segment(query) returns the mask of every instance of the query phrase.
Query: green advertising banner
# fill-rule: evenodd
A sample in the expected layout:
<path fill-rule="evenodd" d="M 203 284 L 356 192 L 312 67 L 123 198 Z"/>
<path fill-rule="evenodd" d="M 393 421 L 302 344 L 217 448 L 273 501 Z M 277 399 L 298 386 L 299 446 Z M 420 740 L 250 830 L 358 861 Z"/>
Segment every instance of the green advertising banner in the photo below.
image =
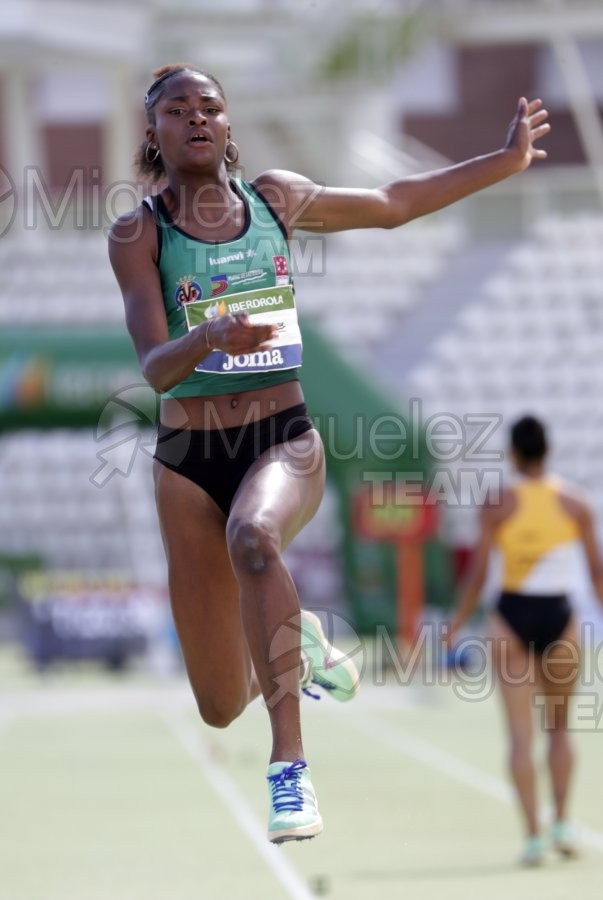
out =
<path fill-rule="evenodd" d="M 156 401 L 154 392 L 144 384 L 130 338 L 124 328 L 61 328 L 49 327 L 4 329 L 0 335 L 0 428 L 45 427 L 72 427 L 96 426 L 103 412 L 112 399 L 126 392 L 140 407 L 140 414 L 155 423 Z"/>

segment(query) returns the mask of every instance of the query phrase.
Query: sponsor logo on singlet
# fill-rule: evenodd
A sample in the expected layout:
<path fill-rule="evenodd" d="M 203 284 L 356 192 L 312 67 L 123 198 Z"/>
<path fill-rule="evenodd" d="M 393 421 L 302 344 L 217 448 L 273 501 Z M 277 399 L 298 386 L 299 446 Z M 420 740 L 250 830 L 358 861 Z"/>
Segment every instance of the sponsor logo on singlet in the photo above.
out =
<path fill-rule="evenodd" d="M 288 261 L 285 255 L 272 256 L 275 272 L 277 285 L 289 283 L 289 274 Z"/>
<path fill-rule="evenodd" d="M 202 299 L 202 289 L 199 283 L 194 280 L 194 276 L 186 276 L 178 281 L 174 299 L 178 307 L 181 308 L 186 304 L 192 302 L 196 302 Z"/>
<path fill-rule="evenodd" d="M 210 280 L 212 285 L 211 292 L 211 297 L 217 296 L 225 292 L 228 288 L 229 280 L 227 274 L 219 274 L 211 277 Z"/>
<path fill-rule="evenodd" d="M 208 261 L 210 265 L 225 265 L 230 263 L 242 261 L 253 258 L 256 254 L 256 250 L 254 248 L 250 248 L 245 251 L 240 251 L 222 256 L 216 257 L 208 256 Z"/>

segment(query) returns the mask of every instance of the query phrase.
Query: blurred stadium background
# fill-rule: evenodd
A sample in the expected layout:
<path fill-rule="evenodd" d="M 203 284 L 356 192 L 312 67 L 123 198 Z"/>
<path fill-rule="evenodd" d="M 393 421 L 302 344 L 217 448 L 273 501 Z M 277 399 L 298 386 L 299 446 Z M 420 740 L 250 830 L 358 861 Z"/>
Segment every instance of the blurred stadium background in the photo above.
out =
<path fill-rule="evenodd" d="M 0 657 L 3 679 L 0 728 L 8 746 L 4 774 L 28 780 L 37 745 L 60 728 L 41 712 L 56 703 L 59 720 L 67 698 L 91 690 L 90 713 L 122 695 L 81 662 L 94 659 L 123 674 L 138 717 L 151 705 L 147 679 L 162 675 L 178 709 L 185 705 L 178 651 L 167 606 L 164 562 L 154 509 L 150 468 L 158 404 L 142 380 L 123 325 L 122 301 L 106 256 L 106 233 L 116 214 L 137 204 L 145 193 L 131 172 L 133 154 L 144 135 L 143 97 L 153 69 L 166 62 L 190 59 L 216 75 L 225 86 L 245 178 L 271 167 L 292 169 L 325 184 L 371 186 L 499 148 L 519 95 L 543 97 L 555 128 L 546 143 L 549 159 L 520 176 L 398 231 L 299 237 L 292 249 L 305 336 L 305 391 L 329 452 L 330 483 L 321 511 L 287 554 L 303 603 L 322 612 L 336 631 L 363 634 L 366 647 L 382 627 L 394 635 L 401 610 L 425 598 L 427 619 L 445 616 L 476 537 L 475 503 L 507 472 L 504 454 L 508 424 L 525 411 L 542 416 L 551 428 L 553 469 L 586 488 L 603 538 L 603 357 L 603 10 L 600 0 L 303 0 L 170 0 L 101 3 L 64 0 L 5 0 L 0 19 Z M 436 520 L 419 533 L 424 572 L 406 579 L 393 544 L 372 539 L 357 509 L 371 472 L 421 482 L 435 502 Z M 62 887 L 20 881 L 17 853 L 2 900 L 156 896 L 142 873 L 130 893 L 122 881 L 72 894 Z M 414 875 L 391 872 L 380 881 L 380 853 L 350 896 L 396 896 L 402 885 L 416 885 L 422 898 L 436 896 L 445 882 L 421 880 L 422 855 Z M 463 453 L 430 455 L 425 437 L 430 422 L 460 423 Z M 276 888 L 230 886 L 230 897 L 308 896 L 290 872 Z M 577 556 L 575 603 L 599 632 L 602 624 Z M 199 760 L 219 787 L 229 736 L 220 735 Z M 339 897 L 326 855 L 310 890 Z M 257 757 L 255 711 L 234 766 Z M 25 731 L 15 731 L 21 696 L 31 699 Z M 318 747 L 324 747 L 321 714 L 309 724 Z M 383 702 L 387 714 L 410 703 L 391 694 Z M 202 897 L 224 896 L 219 881 L 209 879 Z M 146 724 L 147 738 L 159 759 L 162 743 Z M 474 448 L 488 421 L 490 430 L 479 459 Z M 190 730 L 170 725 L 191 749 Z M 376 452 L 372 438 L 378 432 L 389 452 Z M 335 753 L 325 764 L 337 785 Z M 394 443 L 403 422 L 407 440 Z M 453 882 L 463 896 L 462 870 Z M 496 744 L 488 747 L 496 771 Z"/>

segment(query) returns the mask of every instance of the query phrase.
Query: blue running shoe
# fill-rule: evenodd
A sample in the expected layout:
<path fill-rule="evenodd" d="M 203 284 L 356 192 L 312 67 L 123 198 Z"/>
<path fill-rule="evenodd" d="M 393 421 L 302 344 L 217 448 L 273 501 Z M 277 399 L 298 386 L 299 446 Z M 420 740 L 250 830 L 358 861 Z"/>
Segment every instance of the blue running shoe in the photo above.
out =
<path fill-rule="evenodd" d="M 358 691 L 360 680 L 359 674 L 354 662 L 338 649 L 329 644 L 324 634 L 320 620 L 317 615 L 305 610 L 301 610 L 301 649 L 304 671 L 300 682 L 303 692 L 318 697 L 309 690 L 310 684 L 321 688 L 338 701 L 344 702 L 353 698 Z"/>
<path fill-rule="evenodd" d="M 268 838 L 272 843 L 279 844 L 286 841 L 310 839 L 323 831 L 323 822 L 318 809 L 316 796 L 310 778 L 310 771 L 305 761 L 299 759 L 293 762 L 274 762 L 268 766 L 267 775 L 271 806 L 268 825 Z"/>

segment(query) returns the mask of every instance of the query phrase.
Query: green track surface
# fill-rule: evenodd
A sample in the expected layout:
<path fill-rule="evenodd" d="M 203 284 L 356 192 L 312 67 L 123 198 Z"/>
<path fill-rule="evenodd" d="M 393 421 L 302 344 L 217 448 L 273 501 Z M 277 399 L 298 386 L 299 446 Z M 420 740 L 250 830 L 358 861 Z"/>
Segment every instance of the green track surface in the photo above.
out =
<path fill-rule="evenodd" d="M 600 731 L 585 721 L 574 736 L 579 758 L 571 813 L 584 826 L 582 859 L 565 863 L 551 854 L 542 870 L 522 871 L 516 864 L 522 833 L 504 774 L 505 744 L 497 695 L 471 702 L 459 696 L 459 682 L 437 686 L 373 685 L 367 674 L 361 694 L 354 702 L 340 707 L 328 699 L 303 701 L 305 745 L 326 828 L 317 840 L 273 849 L 263 838 L 268 799 L 263 774 L 269 751 L 267 714 L 257 701 L 227 731 L 212 731 L 198 721 L 187 684 L 179 676 L 160 681 L 138 673 L 111 678 L 92 668 L 67 669 L 42 677 L 32 674 L 15 651 L 0 654 L 0 900 L 264 900 L 325 896 L 338 900 L 388 900 L 396 898 L 463 900 L 486 897 L 490 900 L 599 900 L 603 893 L 603 799 Z M 542 739 L 537 743 L 537 759 L 542 762 L 547 747 Z M 545 806 L 548 787 L 542 775 L 540 792 Z M 223 798 L 226 789 L 240 815 Z"/>

